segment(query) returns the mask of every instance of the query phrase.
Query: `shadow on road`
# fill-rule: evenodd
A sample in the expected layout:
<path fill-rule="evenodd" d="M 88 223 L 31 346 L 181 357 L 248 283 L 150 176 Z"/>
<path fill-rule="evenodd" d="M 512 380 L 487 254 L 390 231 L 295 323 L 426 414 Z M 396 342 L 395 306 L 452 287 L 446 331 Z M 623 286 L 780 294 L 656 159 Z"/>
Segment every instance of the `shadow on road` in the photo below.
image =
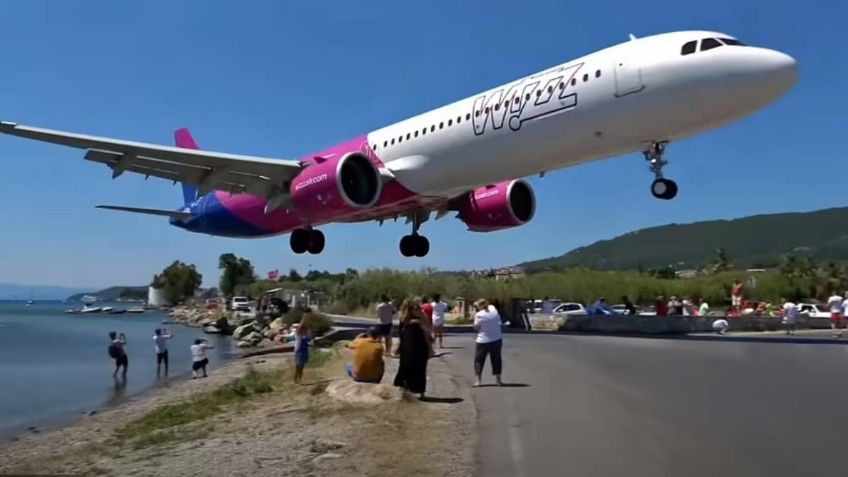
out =
<path fill-rule="evenodd" d="M 490 387 L 502 387 L 507 388 L 514 387 L 519 388 L 530 387 L 530 385 L 525 383 L 502 383 L 501 385 L 493 384 L 482 384 L 477 387 L 481 388 Z"/>
<path fill-rule="evenodd" d="M 456 404 L 460 403 L 464 401 L 464 399 L 456 397 L 452 398 L 443 398 L 429 397 L 425 396 L 425 397 L 419 399 L 419 401 L 424 402 L 431 403 L 452 404 Z"/>

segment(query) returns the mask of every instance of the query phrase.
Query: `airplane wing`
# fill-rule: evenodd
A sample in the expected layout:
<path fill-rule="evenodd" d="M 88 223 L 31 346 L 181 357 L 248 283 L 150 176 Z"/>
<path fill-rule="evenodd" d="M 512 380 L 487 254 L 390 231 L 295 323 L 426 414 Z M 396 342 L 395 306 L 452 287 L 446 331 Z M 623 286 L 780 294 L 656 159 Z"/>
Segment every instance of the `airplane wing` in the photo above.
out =
<path fill-rule="evenodd" d="M 302 169 L 302 165 L 296 161 L 187 149 L 106 138 L 32 127 L 17 124 L 12 122 L 0 121 L 0 133 L 87 150 L 85 159 L 105 164 L 112 169 L 114 179 L 126 171 L 196 185 L 202 194 L 212 190 L 223 190 L 235 193 L 245 192 L 268 198 L 289 192 L 287 185 Z"/>

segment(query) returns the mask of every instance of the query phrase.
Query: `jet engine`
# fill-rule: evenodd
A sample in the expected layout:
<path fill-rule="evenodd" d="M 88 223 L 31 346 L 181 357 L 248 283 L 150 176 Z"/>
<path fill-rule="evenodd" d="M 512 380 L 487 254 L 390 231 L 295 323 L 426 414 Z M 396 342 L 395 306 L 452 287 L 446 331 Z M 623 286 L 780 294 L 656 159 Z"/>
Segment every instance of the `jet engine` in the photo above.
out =
<path fill-rule="evenodd" d="M 535 196 L 530 186 L 526 181 L 518 179 L 478 188 L 472 191 L 462 198 L 459 207 L 459 218 L 465 222 L 469 230 L 477 232 L 488 232 L 510 228 L 522 225 L 528 222 L 533 218 L 535 211 Z"/>
<path fill-rule="evenodd" d="M 291 207 L 308 222 L 318 222 L 335 219 L 353 210 L 373 206 L 381 195 L 382 184 L 379 172 L 376 167 L 365 155 L 358 153 L 348 153 L 339 158 L 329 159 L 317 159 L 316 163 L 308 166 L 291 181 L 290 191 Z"/>

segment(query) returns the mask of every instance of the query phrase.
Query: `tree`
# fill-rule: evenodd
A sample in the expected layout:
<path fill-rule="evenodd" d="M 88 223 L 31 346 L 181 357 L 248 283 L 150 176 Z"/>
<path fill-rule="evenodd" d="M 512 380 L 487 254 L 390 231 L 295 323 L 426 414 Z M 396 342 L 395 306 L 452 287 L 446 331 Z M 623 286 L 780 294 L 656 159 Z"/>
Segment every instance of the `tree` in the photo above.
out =
<path fill-rule="evenodd" d="M 254 269 L 250 261 L 246 259 L 237 257 L 231 253 L 224 253 L 219 258 L 219 269 L 223 270 L 220 280 L 220 290 L 226 296 L 232 296 L 237 286 L 250 285 L 256 281 Z"/>
<path fill-rule="evenodd" d="M 288 277 L 289 281 L 294 282 L 300 282 L 302 279 L 301 275 L 298 273 L 296 269 L 291 269 L 289 272 Z"/>
<path fill-rule="evenodd" d="M 194 295 L 202 283 L 202 275 L 197 271 L 195 266 L 186 264 L 179 261 L 175 261 L 160 273 L 154 276 L 151 286 L 155 288 L 164 290 L 165 297 L 171 304 L 177 304 Z"/>
<path fill-rule="evenodd" d="M 726 251 L 723 247 L 719 247 L 716 251 L 714 256 L 707 268 L 707 271 L 712 274 L 719 273 L 731 270 L 733 266 L 730 261 L 730 259 Z"/>

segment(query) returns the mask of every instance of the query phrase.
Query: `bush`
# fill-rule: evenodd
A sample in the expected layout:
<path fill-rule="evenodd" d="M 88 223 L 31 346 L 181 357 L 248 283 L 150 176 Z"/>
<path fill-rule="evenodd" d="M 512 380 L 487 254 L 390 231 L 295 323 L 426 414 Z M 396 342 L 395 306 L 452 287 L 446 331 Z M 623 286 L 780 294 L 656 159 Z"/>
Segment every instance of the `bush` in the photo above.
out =
<path fill-rule="evenodd" d="M 333 321 L 327 316 L 321 313 L 313 311 L 310 323 L 310 329 L 314 336 L 322 336 L 332 329 Z M 303 315 L 303 310 L 300 308 L 293 308 L 286 314 L 282 316 L 283 322 L 289 325 L 301 322 Z"/>

